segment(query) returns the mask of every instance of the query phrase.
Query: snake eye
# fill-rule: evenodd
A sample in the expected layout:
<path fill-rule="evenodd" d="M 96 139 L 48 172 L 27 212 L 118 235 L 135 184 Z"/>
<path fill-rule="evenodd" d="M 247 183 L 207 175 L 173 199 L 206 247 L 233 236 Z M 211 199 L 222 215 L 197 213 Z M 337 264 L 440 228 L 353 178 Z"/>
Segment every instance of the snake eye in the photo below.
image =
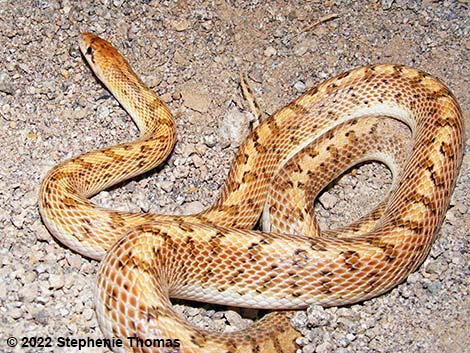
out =
<path fill-rule="evenodd" d="M 86 53 L 88 54 L 86 55 L 91 55 L 93 50 L 91 46 L 90 45 L 87 49 Z"/>

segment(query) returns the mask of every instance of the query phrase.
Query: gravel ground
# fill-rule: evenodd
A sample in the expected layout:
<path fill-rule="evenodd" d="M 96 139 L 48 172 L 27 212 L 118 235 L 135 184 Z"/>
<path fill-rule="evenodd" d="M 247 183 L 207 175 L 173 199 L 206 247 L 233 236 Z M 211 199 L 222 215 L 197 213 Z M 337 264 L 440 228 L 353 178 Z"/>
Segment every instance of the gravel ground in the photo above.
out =
<path fill-rule="evenodd" d="M 11 336 L 102 337 L 94 315 L 93 291 L 98 263 L 83 258 L 58 244 L 45 229 L 38 214 L 37 197 L 40 182 L 50 168 L 60 161 L 83 152 L 134 138 L 138 132 L 124 111 L 92 75 L 78 51 L 77 36 L 81 31 L 93 31 L 108 39 L 122 51 L 142 77 L 169 104 L 176 117 L 179 131 L 176 150 L 162 168 L 96 196 L 96 201 L 104 205 L 127 210 L 166 213 L 192 213 L 207 207 L 216 199 L 232 158 L 251 121 L 238 86 L 239 71 L 246 71 L 263 111 L 271 114 L 310 86 L 353 67 L 380 62 L 408 64 L 432 73 L 448 84 L 460 101 L 468 128 L 470 101 L 469 91 L 470 15 L 467 1 L 404 1 L 383 0 L 379 2 L 330 1 L 179 1 L 98 1 L 92 5 L 85 1 L 0 1 L 0 109 L 2 158 L 0 180 L 0 221 L 3 229 L 0 244 L 0 352 L 45 351 L 41 349 L 7 348 L 6 338 Z M 470 197 L 468 193 L 470 159 L 467 153 L 446 220 L 427 260 L 407 281 L 383 296 L 350 307 L 328 308 L 313 307 L 293 319 L 306 337 L 299 339 L 299 352 L 470 352 L 470 295 L 469 213 Z M 320 197 L 317 207 L 323 229 L 342 224 L 364 213 L 364 199 L 371 205 L 384 194 L 390 182 L 388 169 L 373 163 L 354 169 Z M 250 310 L 239 313 L 211 306 L 200 307 L 192 302 L 190 307 L 178 307 L 201 326 L 228 330 L 245 325 L 256 313 Z M 306 31 L 302 30 L 331 13 L 339 16 Z M 101 349 L 86 349 L 87 352 L 105 352 Z M 75 352 L 74 347 L 62 351 Z"/>

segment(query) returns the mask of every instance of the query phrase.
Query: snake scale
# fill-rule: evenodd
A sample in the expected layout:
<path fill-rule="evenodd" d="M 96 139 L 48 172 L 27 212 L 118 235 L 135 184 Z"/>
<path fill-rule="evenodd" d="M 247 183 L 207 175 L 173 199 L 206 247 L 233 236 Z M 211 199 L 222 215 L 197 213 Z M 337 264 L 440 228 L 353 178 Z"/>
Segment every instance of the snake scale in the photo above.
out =
<path fill-rule="evenodd" d="M 449 89 L 427 73 L 400 65 L 373 65 L 346 72 L 319 85 L 276 112 L 253 131 L 240 148 L 231 167 L 220 197 L 210 209 L 186 217 L 109 210 L 93 203 L 88 199 L 100 191 L 161 164 L 171 152 L 176 140 L 175 122 L 168 108 L 137 76 L 123 57 L 106 41 L 90 33 L 83 33 L 80 40 L 81 51 L 95 73 L 132 117 L 141 133 L 135 141 L 86 153 L 62 162 L 49 172 L 41 185 L 39 203 L 42 219 L 52 234 L 62 243 L 84 256 L 102 261 L 97 282 L 96 310 L 99 323 L 105 337 L 127 337 L 179 339 L 180 347 L 117 347 L 115 352 L 278 352 L 291 353 L 296 351 L 295 338 L 299 335 L 290 325 L 287 311 L 270 313 L 245 330 L 232 333 L 215 333 L 192 326 L 174 311 L 169 297 L 238 306 L 289 310 L 304 308 L 311 304 L 334 306 L 358 302 L 384 293 L 401 282 L 424 261 L 445 217 L 462 158 L 463 128 L 461 109 Z M 369 159 L 378 159 L 389 165 L 395 177 L 388 197 L 368 215 L 343 229 L 321 232 L 315 220 L 311 205 L 319 191 L 350 166 Z M 388 119 L 403 121 L 412 132 L 410 152 L 405 154 L 406 139 L 397 134 L 383 135 Z M 262 215 L 262 231 L 252 230 Z"/>

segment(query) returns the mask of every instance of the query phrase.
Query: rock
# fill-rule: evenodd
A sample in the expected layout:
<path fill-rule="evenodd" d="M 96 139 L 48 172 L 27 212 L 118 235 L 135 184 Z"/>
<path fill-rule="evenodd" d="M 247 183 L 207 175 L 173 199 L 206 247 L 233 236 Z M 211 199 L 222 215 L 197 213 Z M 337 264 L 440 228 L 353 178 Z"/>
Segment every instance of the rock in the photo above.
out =
<path fill-rule="evenodd" d="M 442 284 L 441 283 L 437 281 L 433 282 L 430 281 L 426 283 L 425 287 L 429 294 L 433 295 L 437 295 L 441 289 L 442 288 Z"/>
<path fill-rule="evenodd" d="M 163 180 L 158 183 L 158 184 L 161 189 L 166 192 L 171 192 L 173 188 L 174 182 L 173 182 L 169 180 Z"/>
<path fill-rule="evenodd" d="M 181 19 L 177 20 L 174 20 L 170 21 L 170 26 L 175 30 L 179 32 L 187 30 L 191 26 L 191 22 L 186 19 Z"/>
<path fill-rule="evenodd" d="M 381 4 L 383 9 L 385 10 L 389 10 L 391 8 L 394 1 L 395 0 L 381 0 Z"/>
<path fill-rule="evenodd" d="M 270 46 L 268 47 L 264 50 L 264 54 L 266 57 L 270 57 L 276 55 L 277 52 L 276 49 Z"/>
<path fill-rule="evenodd" d="M 64 276 L 63 274 L 51 274 L 49 277 L 50 288 L 55 289 L 59 289 L 63 287 L 65 283 Z"/>
<path fill-rule="evenodd" d="M 199 156 L 200 155 L 195 154 L 191 156 L 191 158 L 192 162 L 196 168 L 198 168 L 202 167 L 205 163 L 204 159 Z"/>
<path fill-rule="evenodd" d="M 224 315 L 229 324 L 229 325 L 233 326 L 238 329 L 242 329 L 246 326 L 244 321 L 242 317 L 237 313 L 233 311 L 226 311 Z"/>
<path fill-rule="evenodd" d="M 221 143 L 222 145 L 227 144 L 236 147 L 240 146 L 244 141 L 250 132 L 250 119 L 249 115 L 239 111 L 237 108 L 232 108 L 224 118 L 221 123 L 219 127 L 219 134 L 222 140 Z"/>
<path fill-rule="evenodd" d="M 305 83 L 301 81 L 297 81 L 294 85 L 294 88 L 300 93 L 304 92 L 306 89 Z"/>
<path fill-rule="evenodd" d="M 80 255 L 74 254 L 66 254 L 66 259 L 68 264 L 72 267 L 79 270 L 82 264 L 82 258 Z"/>
<path fill-rule="evenodd" d="M 294 53 L 295 55 L 300 57 L 307 53 L 308 49 L 308 47 L 302 43 L 300 43 L 294 47 Z"/>
<path fill-rule="evenodd" d="M 299 330 L 305 327 L 308 323 L 308 319 L 307 314 L 303 311 L 299 311 L 298 313 L 297 311 L 291 320 L 292 326 L 298 330 Z"/>
<path fill-rule="evenodd" d="M 0 281 L 0 301 L 4 301 L 5 303 L 7 296 L 7 284 L 2 281 L 4 280 Z"/>
<path fill-rule="evenodd" d="M 307 310 L 307 315 L 309 324 L 315 327 L 325 326 L 329 324 L 331 320 L 331 315 L 327 312 L 325 310 L 322 306 L 316 305 L 311 305 Z"/>
<path fill-rule="evenodd" d="M 181 95 L 183 99 L 183 103 L 186 107 L 204 114 L 208 111 L 210 103 L 210 98 L 208 94 L 199 92 L 193 89 L 185 89 L 181 91 Z"/>
<path fill-rule="evenodd" d="M 313 353 L 317 350 L 316 349 L 315 345 L 311 344 L 307 344 L 307 345 L 303 347 L 302 352 L 305 353 Z"/>
<path fill-rule="evenodd" d="M 335 351 L 335 347 L 330 343 L 328 342 L 324 342 L 322 343 L 316 347 L 316 353 L 331 353 Z"/>
<path fill-rule="evenodd" d="M 212 135 L 207 135 L 203 137 L 203 141 L 206 146 L 210 147 L 214 147 L 216 145 L 217 141 L 217 140 L 216 136 Z"/>
<path fill-rule="evenodd" d="M 14 94 L 14 89 L 11 78 L 6 72 L 0 72 L 0 92 L 3 92 L 7 94 L 12 95 Z"/>
<path fill-rule="evenodd" d="M 167 93 L 160 95 L 160 97 L 159 97 L 164 103 L 168 103 L 172 101 L 173 99 L 173 98 L 172 94 L 167 92 Z"/>
<path fill-rule="evenodd" d="M 309 340 L 305 337 L 298 337 L 296 340 L 296 344 L 302 347 L 306 346 L 309 342 Z"/>
<path fill-rule="evenodd" d="M 22 308 L 14 308 L 10 310 L 9 309 L 9 314 L 12 318 L 16 320 L 22 318 L 24 314 L 24 312 Z"/>
<path fill-rule="evenodd" d="M 23 211 L 21 214 L 13 216 L 11 219 L 12 224 L 18 229 L 22 229 L 23 227 L 24 222 L 25 218 L 25 214 Z"/>
<path fill-rule="evenodd" d="M 328 210 L 333 208 L 339 201 L 335 196 L 327 192 L 324 192 L 318 199 L 318 200 L 322 205 L 324 208 Z"/>
<path fill-rule="evenodd" d="M 198 201 L 194 201 L 183 204 L 181 207 L 181 211 L 183 215 L 189 215 L 196 214 L 204 210 L 205 206 L 200 202 Z"/>
<path fill-rule="evenodd" d="M 32 228 L 38 240 L 43 242 L 47 242 L 52 240 L 52 236 L 45 226 L 38 220 L 33 224 Z"/>
<path fill-rule="evenodd" d="M 185 164 L 180 164 L 182 165 L 178 165 L 173 171 L 173 176 L 174 174 L 175 178 L 179 179 L 188 177 L 190 170 L 189 166 Z"/>
<path fill-rule="evenodd" d="M 24 285 L 21 289 L 20 289 L 18 293 L 23 302 L 27 303 L 31 302 L 37 298 L 39 294 L 39 288 L 37 283 L 32 283 Z"/>
<path fill-rule="evenodd" d="M 94 317 L 95 313 L 91 308 L 85 308 L 82 314 L 85 319 L 85 320 L 90 321 Z"/>

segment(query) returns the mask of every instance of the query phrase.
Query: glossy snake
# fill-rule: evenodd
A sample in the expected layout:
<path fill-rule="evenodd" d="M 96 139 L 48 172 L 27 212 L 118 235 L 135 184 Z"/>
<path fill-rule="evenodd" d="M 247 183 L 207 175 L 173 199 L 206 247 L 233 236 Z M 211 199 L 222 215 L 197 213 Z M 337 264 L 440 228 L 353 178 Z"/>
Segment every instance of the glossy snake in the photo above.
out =
<path fill-rule="evenodd" d="M 133 118 L 142 135 L 138 140 L 84 154 L 61 163 L 47 174 L 40 191 L 40 212 L 47 227 L 60 242 L 83 255 L 102 261 L 98 278 L 96 311 L 101 328 L 106 337 L 178 338 L 182 345 L 177 348 L 136 348 L 128 345 L 115 351 L 162 352 L 177 350 L 184 352 L 295 352 L 296 331 L 292 329 L 286 312 L 276 312 L 266 316 L 247 329 L 236 333 L 215 333 L 191 326 L 173 310 L 169 297 L 238 306 L 278 309 L 300 309 L 314 303 L 329 306 L 358 302 L 381 294 L 400 283 L 423 262 L 428 253 L 446 212 L 462 158 L 463 125 L 460 107 L 451 92 L 436 79 L 421 71 L 398 65 L 378 65 L 359 68 L 342 74 L 312 89 L 275 113 L 252 132 L 238 151 L 219 200 L 205 212 L 191 216 L 174 216 L 130 213 L 105 209 L 87 200 L 93 195 L 119 182 L 142 173 L 163 162 L 175 144 L 175 124 L 169 109 L 136 76 L 124 58 L 107 42 L 92 34 L 82 34 L 80 48 L 96 74 Z M 336 231 L 320 232 L 311 209 L 313 200 L 321 189 L 350 166 L 369 159 L 379 159 L 391 166 L 395 178 L 391 194 L 372 213 L 350 226 Z M 381 135 L 382 115 L 406 122 L 412 133 L 411 153 L 404 158 L 402 153 L 403 137 Z M 264 232 L 252 230 L 262 212 Z"/>

